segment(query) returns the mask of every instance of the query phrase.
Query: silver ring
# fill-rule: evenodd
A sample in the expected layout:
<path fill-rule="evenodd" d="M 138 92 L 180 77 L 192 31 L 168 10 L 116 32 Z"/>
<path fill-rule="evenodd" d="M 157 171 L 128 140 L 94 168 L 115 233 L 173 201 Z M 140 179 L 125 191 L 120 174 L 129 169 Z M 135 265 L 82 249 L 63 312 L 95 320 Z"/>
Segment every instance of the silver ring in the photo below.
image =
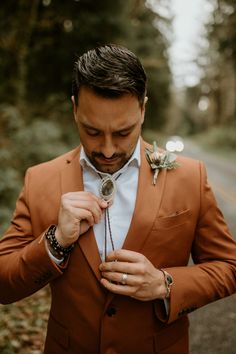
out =
<path fill-rule="evenodd" d="M 124 285 L 126 284 L 126 279 L 127 281 L 128 276 L 125 272 L 124 274 L 122 274 L 121 284 Z"/>

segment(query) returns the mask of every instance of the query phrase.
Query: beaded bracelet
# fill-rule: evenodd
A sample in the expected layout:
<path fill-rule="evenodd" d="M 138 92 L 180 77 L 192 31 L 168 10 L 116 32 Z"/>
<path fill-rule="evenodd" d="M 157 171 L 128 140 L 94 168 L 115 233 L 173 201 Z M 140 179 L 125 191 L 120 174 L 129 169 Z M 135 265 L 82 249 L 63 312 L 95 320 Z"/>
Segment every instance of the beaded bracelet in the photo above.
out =
<path fill-rule="evenodd" d="M 65 248 L 60 245 L 57 240 L 55 236 L 55 232 L 57 227 L 56 225 L 51 225 L 45 234 L 45 236 L 53 250 L 55 250 L 59 255 L 63 257 L 67 257 L 69 253 L 73 250 L 74 246 L 74 244 L 70 245 L 70 246 Z"/>

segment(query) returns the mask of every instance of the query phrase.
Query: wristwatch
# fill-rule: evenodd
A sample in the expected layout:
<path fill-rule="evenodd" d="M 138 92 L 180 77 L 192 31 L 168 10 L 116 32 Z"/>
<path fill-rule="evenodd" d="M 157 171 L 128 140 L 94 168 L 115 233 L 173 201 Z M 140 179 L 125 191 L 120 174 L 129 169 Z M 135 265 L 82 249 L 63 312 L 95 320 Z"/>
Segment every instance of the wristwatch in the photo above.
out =
<path fill-rule="evenodd" d="M 173 279 L 171 275 L 169 273 L 162 269 L 159 270 L 162 271 L 163 275 L 164 275 L 164 279 L 166 288 L 166 294 L 165 298 L 169 298 L 171 289 L 171 287 L 173 284 Z"/>

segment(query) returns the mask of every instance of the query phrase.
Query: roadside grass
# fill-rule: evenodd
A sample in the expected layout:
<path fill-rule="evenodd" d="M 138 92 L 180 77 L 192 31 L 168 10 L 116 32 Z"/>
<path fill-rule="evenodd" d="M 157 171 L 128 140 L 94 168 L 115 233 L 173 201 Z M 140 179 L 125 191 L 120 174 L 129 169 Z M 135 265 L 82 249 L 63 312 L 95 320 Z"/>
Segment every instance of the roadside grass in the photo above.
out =
<path fill-rule="evenodd" d="M 217 154 L 221 157 L 230 161 L 232 161 L 232 163 L 236 163 L 236 124 L 231 126 L 214 127 L 210 130 L 200 134 L 195 135 L 191 138 L 194 142 L 198 144 L 205 150 L 209 152 L 213 152 Z"/>

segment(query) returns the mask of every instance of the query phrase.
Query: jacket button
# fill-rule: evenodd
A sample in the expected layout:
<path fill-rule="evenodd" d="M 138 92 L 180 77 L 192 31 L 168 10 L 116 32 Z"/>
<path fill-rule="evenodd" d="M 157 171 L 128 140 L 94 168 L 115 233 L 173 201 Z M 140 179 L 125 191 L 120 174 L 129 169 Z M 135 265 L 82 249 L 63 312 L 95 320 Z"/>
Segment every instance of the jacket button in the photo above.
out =
<path fill-rule="evenodd" d="M 115 315 L 117 311 L 116 308 L 112 307 L 109 307 L 106 312 L 109 317 L 111 317 Z"/>

